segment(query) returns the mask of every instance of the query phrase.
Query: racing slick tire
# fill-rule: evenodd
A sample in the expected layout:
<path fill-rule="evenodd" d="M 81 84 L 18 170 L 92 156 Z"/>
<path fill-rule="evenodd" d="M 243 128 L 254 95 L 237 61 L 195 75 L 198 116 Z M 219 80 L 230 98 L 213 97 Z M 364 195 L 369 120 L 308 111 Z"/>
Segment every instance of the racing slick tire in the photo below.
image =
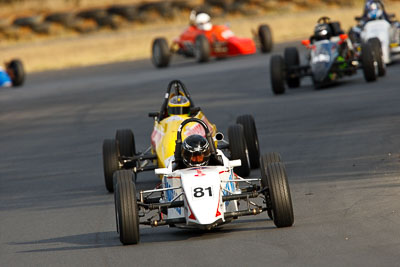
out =
<path fill-rule="evenodd" d="M 12 81 L 12 85 L 15 87 L 23 85 L 23 84 L 25 80 L 25 73 L 24 69 L 23 64 L 20 60 L 16 59 L 15 59 L 8 63 L 7 67 L 6 67 Z"/>
<path fill-rule="evenodd" d="M 241 166 L 233 168 L 235 173 L 242 177 L 248 177 L 250 173 L 250 166 L 249 153 L 246 142 L 244 132 L 243 126 L 239 124 L 231 125 L 228 129 L 228 133 L 229 147 L 231 155 L 231 160 L 240 159 L 241 161 Z"/>
<path fill-rule="evenodd" d="M 282 56 L 278 55 L 274 55 L 271 57 L 270 66 L 270 73 L 272 89 L 273 93 L 277 95 L 284 94 L 285 90 L 285 69 L 284 60 Z"/>
<path fill-rule="evenodd" d="M 277 162 L 281 162 L 282 161 L 281 158 L 280 154 L 276 152 L 272 152 L 265 154 L 266 160 L 266 161 L 268 164 Z"/>
<path fill-rule="evenodd" d="M 299 67 L 300 63 L 300 59 L 298 49 L 295 47 L 289 47 L 284 49 L 284 58 L 286 70 L 286 82 L 289 88 L 298 88 L 300 85 L 300 79 L 299 75 L 295 72 L 291 72 L 290 70 L 294 68 Z"/>
<path fill-rule="evenodd" d="M 379 39 L 375 37 L 368 40 L 368 42 L 370 45 L 372 49 L 376 63 L 377 63 L 378 71 L 378 76 L 383 77 L 381 76 L 385 76 L 386 72 L 386 66 L 383 60 L 382 48 L 381 43 Z"/>
<path fill-rule="evenodd" d="M 267 208 L 271 209 L 271 214 L 275 225 L 279 228 L 292 226 L 294 222 L 294 218 L 293 209 L 289 186 L 288 184 L 285 166 L 282 162 L 268 163 L 266 155 L 261 158 L 261 168 L 262 180 L 268 184 L 268 190 L 265 195 L 267 204 Z"/>
<path fill-rule="evenodd" d="M 259 167 L 259 159 L 260 155 L 259 148 L 259 143 L 258 138 L 257 131 L 254 119 L 252 115 L 246 115 L 248 114 L 237 117 L 236 122 L 238 124 L 243 125 L 244 135 L 249 153 L 249 157 L 250 165 L 252 169 L 255 169 Z"/>
<path fill-rule="evenodd" d="M 119 157 L 118 149 L 118 145 L 115 139 L 105 139 L 103 143 L 103 166 L 105 182 L 106 189 L 110 192 L 114 192 L 113 177 L 114 172 L 118 170 L 119 170 L 119 162 L 118 155 Z"/>
<path fill-rule="evenodd" d="M 171 54 L 168 45 L 167 40 L 164 38 L 157 38 L 153 40 L 152 49 L 152 61 L 154 65 L 158 68 L 163 68 L 168 66 L 170 61 Z"/>
<path fill-rule="evenodd" d="M 118 144 L 120 155 L 121 156 L 128 157 L 132 157 L 136 154 L 135 147 L 135 143 L 134 136 L 133 132 L 129 129 L 118 129 L 116 132 L 116 138 L 115 138 Z"/>
<path fill-rule="evenodd" d="M 363 45 L 362 43 L 361 53 L 362 51 L 361 58 L 363 71 L 364 77 L 367 82 L 371 82 L 376 80 L 377 79 L 376 75 L 377 76 L 375 68 L 375 62 L 373 53 L 372 48 L 369 43 L 364 43 Z"/>
<path fill-rule="evenodd" d="M 281 157 L 279 153 L 275 152 L 271 152 L 266 154 L 262 157 L 266 158 L 264 160 L 265 165 L 266 165 L 277 162 L 281 162 Z M 261 184 L 263 188 L 268 187 L 268 183 L 267 180 L 265 176 L 263 176 L 262 175 Z M 270 207 L 271 207 L 271 203 L 270 196 L 265 195 L 267 204 L 267 208 Z M 272 210 L 268 208 L 267 212 L 270 219 L 272 220 L 273 218 Z"/>
<path fill-rule="evenodd" d="M 114 196 L 115 204 L 115 211 L 117 226 L 117 231 L 119 234 L 121 243 L 125 245 L 136 244 L 140 242 L 138 208 L 136 196 L 136 188 L 134 183 L 132 179 L 133 173 L 129 170 L 122 170 L 115 172 L 114 176 L 115 190 Z"/>
<path fill-rule="evenodd" d="M 272 34 L 271 30 L 269 26 L 265 24 L 263 24 L 259 26 L 258 31 L 258 36 L 260 41 L 262 54 L 263 53 L 268 53 L 272 51 L 273 45 Z"/>
<path fill-rule="evenodd" d="M 197 36 L 195 40 L 195 55 L 196 61 L 200 63 L 207 62 L 209 61 L 211 51 L 210 44 L 206 36 L 202 34 L 201 34 Z"/>

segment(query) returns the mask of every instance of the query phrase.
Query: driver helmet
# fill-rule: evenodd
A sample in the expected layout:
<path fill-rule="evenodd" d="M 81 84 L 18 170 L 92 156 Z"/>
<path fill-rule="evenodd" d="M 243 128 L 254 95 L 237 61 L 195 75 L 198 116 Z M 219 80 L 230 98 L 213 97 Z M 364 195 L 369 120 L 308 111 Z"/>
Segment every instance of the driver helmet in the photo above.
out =
<path fill-rule="evenodd" d="M 168 113 L 168 115 L 178 115 L 189 114 L 190 112 L 190 102 L 186 96 L 178 95 L 179 96 L 174 96 L 169 100 L 167 109 Z"/>
<path fill-rule="evenodd" d="M 198 134 L 194 134 L 189 136 L 183 141 L 181 154 L 184 164 L 189 167 L 193 167 L 204 166 L 208 164 L 211 154 L 210 145 L 206 138 Z"/>
<path fill-rule="evenodd" d="M 322 24 L 318 24 L 315 26 L 314 33 L 315 40 L 329 40 L 332 35 L 332 31 L 330 25 L 326 23 L 320 23 Z"/>
<path fill-rule="evenodd" d="M 381 19 L 383 15 L 383 8 L 380 2 L 374 1 L 368 1 L 366 5 L 367 15 L 368 19 L 374 20 L 377 19 Z"/>
<path fill-rule="evenodd" d="M 195 23 L 198 29 L 206 31 L 210 31 L 212 28 L 212 24 L 210 21 L 211 19 L 209 15 L 205 13 L 200 13 L 196 15 Z"/>

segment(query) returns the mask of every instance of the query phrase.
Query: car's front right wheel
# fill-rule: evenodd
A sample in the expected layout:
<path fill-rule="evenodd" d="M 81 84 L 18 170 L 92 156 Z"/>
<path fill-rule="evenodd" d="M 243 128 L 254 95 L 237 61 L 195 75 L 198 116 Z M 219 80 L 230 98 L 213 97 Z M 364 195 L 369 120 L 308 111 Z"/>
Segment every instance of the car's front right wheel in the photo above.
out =
<path fill-rule="evenodd" d="M 274 55 L 271 57 L 270 64 L 270 76 L 272 88 L 273 93 L 277 95 L 284 94 L 285 92 L 285 68 L 286 70 L 285 65 L 283 57 L 279 55 Z"/>
<path fill-rule="evenodd" d="M 132 171 L 128 170 L 121 170 L 114 173 L 115 192 L 114 194 L 115 202 L 115 211 L 117 226 L 117 230 L 119 233 L 121 243 L 125 245 L 131 244 L 135 244 L 139 243 L 140 239 L 139 230 L 139 223 L 138 208 L 136 196 L 136 189 L 135 185 L 133 181 L 133 175 Z"/>

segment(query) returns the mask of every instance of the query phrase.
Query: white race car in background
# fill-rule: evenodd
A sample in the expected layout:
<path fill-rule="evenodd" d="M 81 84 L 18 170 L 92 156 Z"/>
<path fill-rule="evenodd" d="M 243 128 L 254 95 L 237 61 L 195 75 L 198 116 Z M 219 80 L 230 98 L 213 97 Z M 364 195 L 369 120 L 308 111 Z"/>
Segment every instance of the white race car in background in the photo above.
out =
<path fill-rule="evenodd" d="M 288 227 L 293 225 L 294 219 L 291 197 L 284 164 L 282 163 L 278 153 L 269 153 L 261 157 L 261 178 L 249 179 L 242 178 L 234 173 L 233 168 L 241 165 L 241 160 L 229 160 L 216 146 L 206 125 L 202 120 L 191 118 L 184 121 L 178 129 L 175 154 L 175 159 L 170 161 L 166 168 L 155 169 L 155 173 L 162 176 L 162 181 L 159 186 L 152 190 L 140 191 L 137 199 L 135 183 L 133 181 L 133 173 L 129 170 L 119 170 L 114 173 L 115 203 L 115 212 L 120 241 L 124 244 L 137 244 L 140 240 L 139 225 L 158 226 L 167 225 L 171 227 L 192 228 L 208 230 L 229 222 L 241 216 L 256 215 L 266 211 L 277 227 Z M 211 146 L 211 157 L 208 166 L 175 169 L 176 164 L 181 158 L 180 154 L 182 143 L 181 133 L 184 126 L 191 122 L 199 123 L 205 130 L 206 138 Z M 225 142 L 221 133 L 219 142 Z M 238 201 L 242 202 L 239 209 Z M 254 201 L 257 197 L 261 201 Z"/>
<path fill-rule="evenodd" d="M 395 55 L 400 54 L 400 26 L 398 22 L 393 22 L 391 23 L 384 19 L 368 20 L 362 27 L 358 26 L 353 27 L 350 31 L 349 35 L 353 42 L 360 47 L 361 43 L 370 42 L 375 42 L 380 41 L 381 48 L 383 60 L 385 64 L 390 64 L 393 60 Z M 359 17 L 354 18 L 359 21 L 362 19 Z"/>

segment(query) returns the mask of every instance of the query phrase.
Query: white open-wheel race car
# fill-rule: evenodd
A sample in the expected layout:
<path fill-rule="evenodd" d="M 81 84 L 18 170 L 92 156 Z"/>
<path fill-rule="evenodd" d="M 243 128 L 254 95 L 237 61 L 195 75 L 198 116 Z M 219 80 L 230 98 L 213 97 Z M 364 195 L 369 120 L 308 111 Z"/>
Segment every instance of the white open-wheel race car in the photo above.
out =
<path fill-rule="evenodd" d="M 209 230 L 229 222 L 241 216 L 256 215 L 266 211 L 277 227 L 288 227 L 293 225 L 294 219 L 291 197 L 285 168 L 278 153 L 271 153 L 263 155 L 260 159 L 261 169 L 261 178 L 244 179 L 236 174 L 232 168 L 241 166 L 241 160 L 229 160 L 217 146 L 206 123 L 202 120 L 195 118 L 189 118 L 182 122 L 177 132 L 176 146 L 174 156 L 169 161 L 165 168 L 155 169 L 155 174 L 162 176 L 162 182 L 154 189 L 137 192 L 134 180 L 134 173 L 130 170 L 119 170 L 114 173 L 114 185 L 115 211 L 118 233 L 123 244 L 137 244 L 140 240 L 139 225 L 157 226 L 166 225 L 173 227 Z M 188 123 L 197 123 L 204 128 L 206 138 L 210 146 L 210 159 L 207 166 L 195 167 L 183 167 L 181 151 L 182 143 L 182 130 Z"/>

